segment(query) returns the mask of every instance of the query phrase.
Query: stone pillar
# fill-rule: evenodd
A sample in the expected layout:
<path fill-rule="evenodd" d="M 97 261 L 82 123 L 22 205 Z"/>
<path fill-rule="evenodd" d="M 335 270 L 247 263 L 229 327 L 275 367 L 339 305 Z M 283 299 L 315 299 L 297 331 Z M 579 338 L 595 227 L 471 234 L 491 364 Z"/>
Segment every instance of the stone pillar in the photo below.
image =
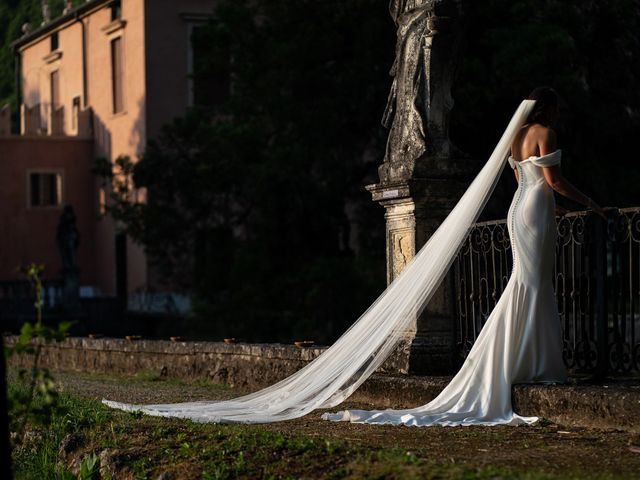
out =
<path fill-rule="evenodd" d="M 452 81 L 458 61 L 462 29 L 460 24 L 461 4 L 460 0 L 391 0 L 390 12 L 398 28 L 395 61 L 391 71 L 394 79 L 383 123 L 390 130 L 384 162 L 379 168 L 379 183 L 367 186 L 374 199 L 386 208 L 387 279 L 388 283 L 398 276 L 406 264 L 425 243 L 454 206 L 468 185 L 473 172 L 470 160 L 451 143 L 448 136 L 448 117 L 453 104 L 450 92 Z M 383 367 L 387 371 L 418 374 L 449 374 L 455 369 L 455 328 L 453 279 L 448 275 L 423 312 L 406 331 L 401 345 Z"/>
<path fill-rule="evenodd" d="M 63 281 L 62 298 L 62 307 L 66 314 L 77 314 L 80 308 L 79 297 L 79 270 L 76 264 L 76 253 L 79 245 L 80 235 L 76 225 L 76 218 L 73 207 L 67 204 L 64 207 L 57 226 L 55 239 L 60 255 L 62 267 L 60 272 Z"/>
<path fill-rule="evenodd" d="M 74 315 L 78 314 L 80 310 L 79 291 L 79 271 L 77 267 L 71 267 L 69 268 L 62 268 L 61 273 L 63 282 L 62 293 L 62 307 L 65 313 Z"/>

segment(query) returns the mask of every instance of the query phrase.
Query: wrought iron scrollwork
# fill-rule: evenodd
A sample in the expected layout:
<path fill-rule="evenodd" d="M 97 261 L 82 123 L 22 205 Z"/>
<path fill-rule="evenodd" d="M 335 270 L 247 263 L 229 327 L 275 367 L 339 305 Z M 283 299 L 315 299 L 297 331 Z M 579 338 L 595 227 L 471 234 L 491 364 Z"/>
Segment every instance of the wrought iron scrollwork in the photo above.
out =
<path fill-rule="evenodd" d="M 557 219 L 556 262 L 553 279 L 563 333 L 563 358 L 568 368 L 577 372 L 640 373 L 640 206 L 621 210 L 609 219 L 604 229 L 599 218 L 588 212 L 575 212 Z M 457 293 L 457 342 L 459 356 L 465 357 L 503 291 L 511 272 L 512 259 L 506 220 L 474 224 L 454 264 Z"/>

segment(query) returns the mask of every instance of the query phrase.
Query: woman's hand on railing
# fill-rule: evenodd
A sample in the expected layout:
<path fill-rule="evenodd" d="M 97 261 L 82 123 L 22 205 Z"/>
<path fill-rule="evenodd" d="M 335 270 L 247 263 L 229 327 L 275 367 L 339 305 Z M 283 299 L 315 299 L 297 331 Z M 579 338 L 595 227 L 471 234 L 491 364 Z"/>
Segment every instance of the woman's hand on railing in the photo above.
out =
<path fill-rule="evenodd" d="M 616 217 L 620 215 L 621 215 L 620 209 L 616 207 L 602 207 L 601 209 L 606 218 Z"/>
<path fill-rule="evenodd" d="M 606 221 L 607 219 L 607 212 L 591 199 L 589 199 L 589 205 L 588 205 L 591 210 L 602 218 Z"/>

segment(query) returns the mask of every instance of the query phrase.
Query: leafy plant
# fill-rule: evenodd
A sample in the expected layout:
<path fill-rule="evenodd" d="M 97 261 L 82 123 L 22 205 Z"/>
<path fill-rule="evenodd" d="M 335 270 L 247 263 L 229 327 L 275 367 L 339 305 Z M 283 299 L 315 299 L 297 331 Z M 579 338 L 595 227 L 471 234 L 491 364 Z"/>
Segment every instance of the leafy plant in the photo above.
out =
<path fill-rule="evenodd" d="M 91 455 L 86 455 L 82 460 L 80 464 L 78 480 L 92 480 L 98 477 L 99 471 L 99 457 L 94 453 L 89 454 Z"/>
<path fill-rule="evenodd" d="M 48 369 L 40 367 L 39 362 L 43 345 L 56 341 L 61 341 L 65 338 L 72 322 L 62 322 L 55 327 L 45 326 L 42 321 L 43 300 L 41 276 L 45 265 L 32 263 L 18 268 L 21 273 L 27 276 L 34 290 L 35 298 L 36 322 L 25 322 L 15 343 L 5 348 L 5 354 L 8 359 L 15 355 L 26 355 L 32 357 L 31 366 L 27 368 L 19 368 L 17 374 L 19 381 L 27 384 L 29 388 L 9 390 L 8 399 L 8 409 L 10 416 L 10 428 L 13 433 L 14 447 L 21 444 L 24 440 L 27 422 L 42 426 L 50 423 L 53 413 L 58 407 L 58 393 L 55 382 Z M 35 402 L 37 396 L 39 401 Z"/>

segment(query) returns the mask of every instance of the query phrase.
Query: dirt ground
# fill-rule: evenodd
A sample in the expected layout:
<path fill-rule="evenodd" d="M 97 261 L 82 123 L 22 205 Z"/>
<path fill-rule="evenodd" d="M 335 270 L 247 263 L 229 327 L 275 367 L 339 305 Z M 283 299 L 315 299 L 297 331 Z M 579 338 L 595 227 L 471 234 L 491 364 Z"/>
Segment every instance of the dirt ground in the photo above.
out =
<path fill-rule="evenodd" d="M 623 431 L 567 427 L 543 420 L 532 426 L 464 427 L 431 427 L 427 428 L 365 425 L 328 422 L 320 419 L 321 410 L 299 419 L 280 423 L 250 426 L 253 428 L 293 435 L 345 442 L 374 449 L 387 448 L 402 448 L 419 457 L 444 463 L 466 464 L 481 467 L 485 466 L 506 467 L 520 471 L 534 470 L 560 476 L 565 472 L 600 477 L 640 478 L 640 437 Z M 77 396 L 99 400 L 104 398 L 132 403 L 158 403 L 229 398 L 242 393 L 204 382 L 186 383 L 149 377 L 121 378 L 81 374 L 55 373 L 64 391 Z M 346 402 L 340 407 L 351 408 L 371 408 L 376 406 Z"/>
<path fill-rule="evenodd" d="M 625 478 L 640 478 L 640 437 L 623 431 L 580 428 L 568 428 L 542 420 L 535 426 L 509 427 L 433 427 L 427 428 L 363 425 L 322 421 L 318 411 L 296 420 L 252 427 L 287 434 L 338 440 L 374 448 L 403 448 L 420 457 L 455 463 L 471 463 L 478 466 L 505 466 L 525 471 L 533 466 L 539 471 L 558 474 L 568 471 L 598 473 L 605 475 L 619 475 Z M 189 383 L 147 377 L 121 378 L 80 374 L 57 373 L 56 377 L 66 392 L 84 397 L 99 400 L 103 398 L 134 403 L 161 403 L 196 400 L 230 398 L 241 393 L 205 382 Z M 375 405 L 344 403 L 346 408 L 371 408 Z"/>

